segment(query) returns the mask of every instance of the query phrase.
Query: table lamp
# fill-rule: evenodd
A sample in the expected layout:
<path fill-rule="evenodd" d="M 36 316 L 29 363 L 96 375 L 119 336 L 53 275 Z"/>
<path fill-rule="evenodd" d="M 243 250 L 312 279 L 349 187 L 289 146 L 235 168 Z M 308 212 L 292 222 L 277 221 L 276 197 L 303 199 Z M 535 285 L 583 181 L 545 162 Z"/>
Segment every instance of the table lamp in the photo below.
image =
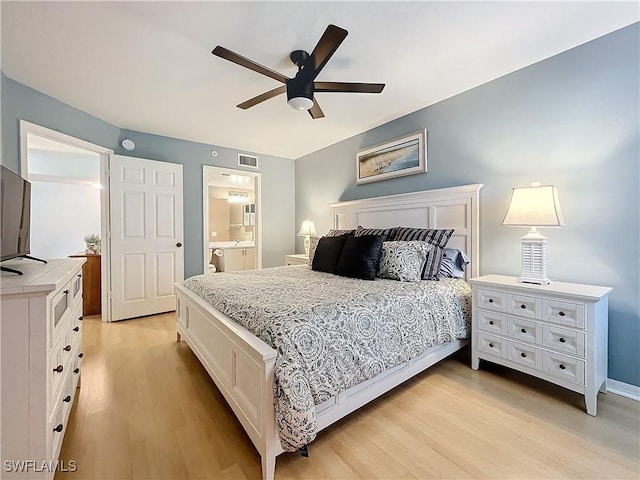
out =
<path fill-rule="evenodd" d="M 314 224 L 311 220 L 303 220 L 298 236 L 304 236 L 304 242 L 305 254 L 308 258 L 309 255 L 310 241 L 310 236 L 316 235 L 316 232 Z"/>
<path fill-rule="evenodd" d="M 547 239 L 537 231 L 537 227 L 557 227 L 565 225 L 560 208 L 557 188 L 552 185 L 545 185 L 533 184 L 529 187 L 513 187 L 509 207 L 502 224 L 508 226 L 530 227 L 532 229 L 521 239 L 522 245 L 522 273 L 517 282 L 547 285 L 551 282 L 547 277 Z"/>

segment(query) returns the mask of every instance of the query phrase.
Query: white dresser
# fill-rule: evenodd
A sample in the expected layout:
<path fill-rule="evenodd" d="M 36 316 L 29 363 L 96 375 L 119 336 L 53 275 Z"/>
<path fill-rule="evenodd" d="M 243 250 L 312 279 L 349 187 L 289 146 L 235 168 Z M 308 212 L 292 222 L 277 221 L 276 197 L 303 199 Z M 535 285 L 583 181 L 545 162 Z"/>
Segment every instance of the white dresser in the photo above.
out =
<path fill-rule="evenodd" d="M 470 280 L 473 292 L 472 336 L 472 369 L 478 370 L 480 358 L 530 374 L 584 395 L 587 414 L 596 415 L 598 390 L 606 392 L 608 341 L 608 298 L 611 288 L 605 287 L 557 282 L 544 286 L 517 282 L 516 277 L 489 275 Z"/>
<path fill-rule="evenodd" d="M 2 272 L 0 278 L 1 350 L 1 400 L 2 478 L 53 478 L 69 415 L 79 381 L 82 355 L 82 265 L 86 260 L 82 258 L 49 260 L 47 264 L 26 260 L 12 260 L 1 264 L 22 271 L 23 276 Z M 19 468 L 14 461 L 31 461 Z"/>

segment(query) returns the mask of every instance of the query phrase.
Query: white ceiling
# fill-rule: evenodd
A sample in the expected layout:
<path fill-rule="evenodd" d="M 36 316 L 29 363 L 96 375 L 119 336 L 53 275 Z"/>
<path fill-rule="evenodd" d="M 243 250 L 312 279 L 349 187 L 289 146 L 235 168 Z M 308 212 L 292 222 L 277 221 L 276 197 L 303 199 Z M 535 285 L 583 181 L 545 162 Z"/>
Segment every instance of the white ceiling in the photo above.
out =
<path fill-rule="evenodd" d="M 639 2 L 550 1 L 534 2 L 377 2 L 12 2 L 2 1 L 2 71 L 9 77 L 122 128 L 296 159 L 312 152 L 638 21 Z M 211 50 L 218 44 L 292 78 L 297 68 L 287 59 L 290 51 L 301 48 L 310 52 L 330 22 L 346 29 L 350 33 L 317 79 L 321 81 L 376 82 L 387 83 L 383 94 L 316 94 L 326 118 L 314 120 L 307 113 L 291 110 L 284 94 L 245 111 L 235 108 L 237 104 L 281 84 L 212 55 Z"/>

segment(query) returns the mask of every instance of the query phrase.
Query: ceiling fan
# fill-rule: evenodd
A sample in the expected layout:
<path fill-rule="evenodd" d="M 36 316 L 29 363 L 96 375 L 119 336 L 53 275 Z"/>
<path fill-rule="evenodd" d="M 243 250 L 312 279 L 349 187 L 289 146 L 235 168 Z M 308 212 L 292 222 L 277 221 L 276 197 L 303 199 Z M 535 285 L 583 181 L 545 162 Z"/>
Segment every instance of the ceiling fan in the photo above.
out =
<path fill-rule="evenodd" d="M 290 60 L 299 68 L 294 78 L 290 78 L 220 46 L 216 46 L 212 52 L 215 55 L 278 81 L 285 84 L 241 103 L 236 107 L 247 109 L 278 95 L 286 92 L 288 104 L 297 110 L 308 110 L 313 119 L 325 117 L 323 112 L 314 96 L 318 92 L 377 93 L 381 93 L 386 84 L 371 83 L 325 82 L 315 81 L 316 78 L 348 34 L 347 30 L 330 24 L 325 31 L 311 54 L 303 50 L 296 50 L 290 53 Z"/>

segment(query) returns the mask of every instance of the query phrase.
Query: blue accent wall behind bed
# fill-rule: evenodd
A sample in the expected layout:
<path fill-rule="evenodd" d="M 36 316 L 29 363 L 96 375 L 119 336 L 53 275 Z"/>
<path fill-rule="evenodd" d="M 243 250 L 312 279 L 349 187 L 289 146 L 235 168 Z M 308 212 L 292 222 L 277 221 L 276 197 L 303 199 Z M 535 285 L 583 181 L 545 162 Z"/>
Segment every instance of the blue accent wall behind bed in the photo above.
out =
<path fill-rule="evenodd" d="M 527 185 L 535 181 L 557 185 L 566 228 L 540 229 L 549 240 L 549 278 L 565 281 L 613 286 L 609 309 L 609 378 L 640 387 L 640 217 L 639 25 L 635 24 L 301 158 L 296 161 L 296 226 L 307 218 L 314 221 L 319 234 L 331 228 L 329 204 L 333 202 L 481 182 L 480 272 L 516 275 L 520 273 L 520 238 L 527 229 L 501 226 L 512 187 Z M 428 130 L 428 173 L 356 186 L 355 181 L 355 157 L 356 151 L 424 128 Z M 298 240 L 297 251 L 303 252 L 302 241 Z"/>

